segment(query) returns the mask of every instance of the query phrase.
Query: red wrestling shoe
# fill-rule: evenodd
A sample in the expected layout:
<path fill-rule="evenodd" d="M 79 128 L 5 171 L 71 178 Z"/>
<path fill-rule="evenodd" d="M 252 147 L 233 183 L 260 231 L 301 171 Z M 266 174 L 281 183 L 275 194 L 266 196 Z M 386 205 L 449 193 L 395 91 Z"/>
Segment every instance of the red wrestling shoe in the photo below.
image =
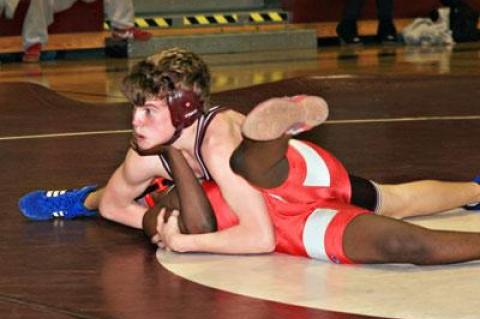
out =
<path fill-rule="evenodd" d="M 291 135 L 295 135 L 308 130 L 323 123 L 328 118 L 328 106 L 324 99 L 314 96 L 302 96 L 279 98 L 273 98 L 259 104 L 247 115 L 242 127 L 242 132 L 244 136 L 250 139 L 260 141 L 266 141 L 278 138 L 285 134 Z"/>
<path fill-rule="evenodd" d="M 112 32 L 112 37 L 115 39 L 132 39 L 138 41 L 147 41 L 152 37 L 152 33 L 133 27 L 125 29 L 120 29 L 114 28 Z"/>
<path fill-rule="evenodd" d="M 40 61 L 40 58 L 42 46 L 41 43 L 35 43 L 27 48 L 25 51 L 23 56 L 22 61 L 28 63 L 36 63 Z"/>

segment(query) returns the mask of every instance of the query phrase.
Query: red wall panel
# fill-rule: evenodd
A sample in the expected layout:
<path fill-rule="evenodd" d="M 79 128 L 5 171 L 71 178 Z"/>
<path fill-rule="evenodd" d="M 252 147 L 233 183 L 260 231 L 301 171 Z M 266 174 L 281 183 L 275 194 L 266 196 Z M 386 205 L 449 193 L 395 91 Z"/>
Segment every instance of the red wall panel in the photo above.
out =
<path fill-rule="evenodd" d="M 70 9 L 55 14 L 55 21 L 49 26 L 49 33 L 61 33 L 84 32 L 89 32 L 102 31 L 104 17 L 102 0 L 98 0 L 92 3 L 85 3 L 81 1 L 77 1 Z M 23 21 L 29 5 L 30 0 L 21 0 L 15 12 L 14 18 L 10 20 L 6 19 L 2 16 L 0 19 L 0 36 L 7 36 L 20 35 L 21 33 Z"/>

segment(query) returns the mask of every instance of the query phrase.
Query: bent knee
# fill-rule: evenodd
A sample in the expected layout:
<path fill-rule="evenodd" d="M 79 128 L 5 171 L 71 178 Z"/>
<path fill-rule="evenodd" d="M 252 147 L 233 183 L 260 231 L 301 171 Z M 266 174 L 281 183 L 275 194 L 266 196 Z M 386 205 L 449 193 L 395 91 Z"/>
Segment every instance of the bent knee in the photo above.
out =
<path fill-rule="evenodd" d="M 100 216 L 108 220 L 112 220 L 115 221 L 116 214 L 116 210 L 114 209 L 103 200 L 99 202 L 99 209 L 98 209 Z"/>
<path fill-rule="evenodd" d="M 258 178 L 262 177 L 262 173 L 255 164 L 247 160 L 244 150 L 242 149 L 242 145 L 241 145 L 235 149 L 230 159 L 229 163 L 230 167 L 235 174 L 239 175 L 251 183 L 258 183 Z"/>
<path fill-rule="evenodd" d="M 229 164 L 232 171 L 236 173 L 237 174 L 241 175 L 246 171 L 244 155 L 241 149 L 241 145 L 234 150 L 234 151 L 230 158 Z"/>

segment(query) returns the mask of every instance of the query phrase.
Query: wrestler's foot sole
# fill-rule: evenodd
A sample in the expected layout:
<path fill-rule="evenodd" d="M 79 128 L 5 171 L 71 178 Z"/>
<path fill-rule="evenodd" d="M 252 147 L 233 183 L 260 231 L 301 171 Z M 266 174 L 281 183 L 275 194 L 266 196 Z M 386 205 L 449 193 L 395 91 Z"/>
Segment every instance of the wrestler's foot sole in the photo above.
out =
<path fill-rule="evenodd" d="M 323 123 L 328 118 L 328 106 L 324 99 L 314 96 L 296 96 L 292 98 L 273 98 L 259 104 L 247 115 L 242 127 L 242 134 L 249 139 L 260 141 L 266 141 L 278 138 L 285 134 L 291 135 L 295 135 L 308 130 Z"/>

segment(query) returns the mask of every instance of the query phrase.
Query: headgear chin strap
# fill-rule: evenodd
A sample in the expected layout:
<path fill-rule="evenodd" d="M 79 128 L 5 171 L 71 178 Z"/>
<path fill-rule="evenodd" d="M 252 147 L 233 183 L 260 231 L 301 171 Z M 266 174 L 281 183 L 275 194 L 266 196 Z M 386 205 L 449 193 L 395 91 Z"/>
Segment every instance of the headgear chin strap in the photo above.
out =
<path fill-rule="evenodd" d="M 175 88 L 175 84 L 174 79 L 178 76 L 169 73 L 164 79 L 169 83 L 167 83 L 169 91 L 166 99 L 170 114 L 172 123 L 175 128 L 175 132 L 169 141 L 168 141 L 163 145 L 169 145 L 175 142 L 180 136 L 183 129 L 192 125 L 203 113 L 203 102 L 198 94 L 191 90 L 179 89 Z"/>

